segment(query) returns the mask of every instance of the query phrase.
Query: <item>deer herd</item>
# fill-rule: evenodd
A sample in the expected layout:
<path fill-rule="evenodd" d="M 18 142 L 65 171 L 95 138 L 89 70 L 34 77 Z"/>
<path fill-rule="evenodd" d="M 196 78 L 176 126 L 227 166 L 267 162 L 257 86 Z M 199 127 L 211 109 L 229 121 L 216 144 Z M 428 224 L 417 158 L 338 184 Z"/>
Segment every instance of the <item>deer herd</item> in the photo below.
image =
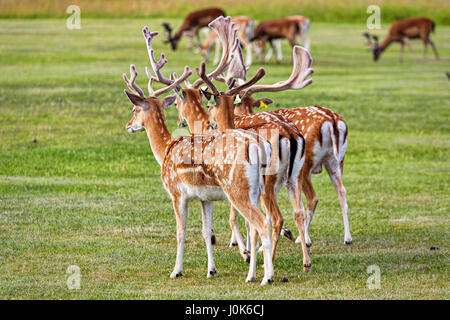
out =
<path fill-rule="evenodd" d="M 301 244 L 302 265 L 305 272 L 311 270 L 310 249 L 312 244 L 309 231 L 318 200 L 310 175 L 319 173 L 325 168 L 337 193 L 342 212 L 344 228 L 344 243 L 350 245 L 352 241 L 348 219 L 346 192 L 342 179 L 348 132 L 345 120 L 332 110 L 319 106 L 288 108 L 254 113 L 254 108 L 262 108 L 273 102 L 268 98 L 254 98 L 253 94 L 303 89 L 313 82 L 308 77 L 313 73 L 311 56 L 308 50 L 296 44 L 296 37 L 301 37 L 309 45 L 306 35 L 310 20 L 300 16 L 260 22 L 253 33 L 253 21 L 246 17 L 225 18 L 223 10 L 211 8 L 204 15 L 194 12 L 187 16 L 179 31 L 172 37 L 170 25 L 165 24 L 171 46 L 175 50 L 183 32 L 189 31 L 192 45 L 194 37 L 202 26 L 208 26 L 212 31 L 202 49 L 206 61 L 209 54 L 209 45 L 216 41 L 216 52 L 221 48 L 222 54 L 214 70 L 207 72 L 205 62 L 195 69 L 197 80 L 189 82 L 194 72 L 186 65 L 182 74 L 163 75 L 162 69 L 168 61 L 163 53 L 157 61 L 153 47 L 153 38 L 159 34 L 144 27 L 143 32 L 152 71 L 145 69 L 148 80 L 148 97 L 136 82 L 138 74 L 134 65 L 130 65 L 130 77 L 123 75 L 128 88 L 125 93 L 133 105 L 133 115 L 125 128 L 131 133 L 146 131 L 154 157 L 161 167 L 162 182 L 172 201 L 177 227 L 177 249 L 175 266 L 171 278 L 182 276 L 183 258 L 189 201 L 201 201 L 202 233 L 206 246 L 208 261 L 207 277 L 217 276 L 213 255 L 214 235 L 212 225 L 214 202 L 227 199 L 230 204 L 229 224 L 232 231 L 230 247 L 237 246 L 243 259 L 250 263 L 246 282 L 256 281 L 256 253 L 262 250 L 264 259 L 264 275 L 261 286 L 274 281 L 274 262 L 277 245 L 280 235 L 293 240 L 292 232 L 283 226 L 283 217 L 277 201 L 279 190 L 285 186 L 292 208 L 292 215 L 299 234 L 295 242 Z M 263 68 L 258 69 L 251 79 L 247 80 L 248 65 L 251 61 L 251 42 L 257 40 L 261 49 L 267 41 L 274 47 L 272 41 L 286 37 L 292 46 L 292 71 L 289 79 L 272 84 L 256 84 L 266 75 Z M 188 126 L 191 134 L 176 138 L 170 134 L 163 110 L 175 104 L 178 112 L 178 126 Z M 247 241 L 243 241 L 237 222 L 238 212 L 246 219 Z M 428 35 L 430 27 L 427 32 L 420 29 L 418 34 L 435 48 Z M 154 82 L 164 85 L 161 89 L 153 90 Z M 248 52 L 244 62 L 241 44 Z M 387 45 L 377 47 L 378 56 Z M 302 201 L 302 192 L 306 200 L 306 211 Z"/>

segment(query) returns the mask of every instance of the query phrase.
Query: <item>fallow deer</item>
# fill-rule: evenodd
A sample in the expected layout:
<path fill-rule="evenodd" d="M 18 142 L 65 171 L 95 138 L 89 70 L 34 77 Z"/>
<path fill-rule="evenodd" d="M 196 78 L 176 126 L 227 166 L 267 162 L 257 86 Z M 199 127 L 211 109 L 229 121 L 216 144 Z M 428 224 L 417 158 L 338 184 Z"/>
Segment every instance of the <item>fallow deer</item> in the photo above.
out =
<path fill-rule="evenodd" d="M 369 33 L 362 33 L 367 39 L 373 54 L 374 61 L 377 61 L 385 50 L 392 42 L 400 42 L 400 52 L 399 61 L 401 62 L 403 58 L 404 45 L 406 44 L 417 62 L 418 59 L 411 45 L 409 40 L 420 38 L 424 44 L 423 60 L 425 59 L 427 51 L 428 44 L 430 44 L 434 53 L 436 60 L 439 60 L 439 56 L 434 43 L 430 38 L 430 33 L 435 31 L 435 23 L 431 20 L 427 18 L 409 18 L 395 21 L 390 28 L 386 37 L 380 45 L 378 42 L 378 37 L 374 35 L 370 35 Z M 372 43 L 371 37 L 374 41 Z"/>
<path fill-rule="evenodd" d="M 261 63 L 264 62 L 265 43 L 269 42 L 274 51 L 274 47 L 273 40 L 282 39 L 287 39 L 292 48 L 296 45 L 296 35 L 300 32 L 301 28 L 297 20 L 281 18 L 277 19 L 263 21 L 258 24 L 254 30 L 254 34 L 250 41 L 258 41 L 259 50 L 257 53 L 260 57 Z M 277 63 L 281 62 L 277 58 Z"/>
<path fill-rule="evenodd" d="M 253 34 L 254 22 L 250 17 L 244 16 L 237 16 L 231 18 L 238 30 L 238 37 L 242 46 L 246 49 L 246 66 L 250 66 L 252 62 L 252 46 L 250 40 Z M 214 43 L 215 45 L 215 54 L 213 62 L 214 66 L 219 62 L 220 46 L 220 42 L 216 33 L 211 30 L 203 44 L 201 49 L 201 53 L 208 62 L 212 49 Z"/>
<path fill-rule="evenodd" d="M 264 186 L 265 194 L 261 195 L 262 205 L 267 215 L 271 218 L 273 227 L 272 234 L 272 259 L 274 259 L 277 243 L 283 224 L 283 219 L 276 200 L 276 196 L 282 184 L 286 185 L 293 201 L 294 213 L 301 234 L 303 223 L 303 216 L 298 196 L 301 192 L 298 180 L 303 160 L 303 139 L 295 127 L 291 127 L 274 116 L 260 114 L 250 116 L 248 126 L 241 126 L 240 129 L 250 129 L 264 136 L 272 146 L 272 156 L 271 163 L 277 163 L 276 168 L 265 175 Z M 210 132 L 210 125 L 209 116 L 202 104 L 202 95 L 210 100 L 214 94 L 215 101 L 219 101 L 220 109 L 224 119 L 219 123 L 218 130 L 225 131 L 229 129 L 234 129 L 233 120 L 234 96 L 240 91 L 253 84 L 265 74 L 261 68 L 256 76 L 246 84 L 226 92 L 220 93 L 211 81 L 209 76 L 205 72 L 205 64 L 202 62 L 200 77 L 214 93 L 203 91 L 192 86 L 188 89 L 182 89 L 177 100 L 177 107 L 179 114 L 179 125 L 183 126 L 187 124 L 192 132 L 198 134 Z M 223 46 L 220 74 L 228 64 L 223 62 L 232 59 L 230 55 L 233 48 L 235 53 L 239 55 L 241 68 L 243 64 L 240 46 L 233 45 L 236 41 L 234 25 L 228 17 L 223 24 L 218 24 L 216 20 L 209 25 L 219 37 Z M 239 246 L 240 252 L 244 259 L 248 259 L 248 251 L 241 238 L 238 228 L 235 208 L 231 205 L 230 214 L 230 224 Z M 311 265 L 309 259 L 305 242 L 303 249 L 303 263 L 305 271 L 309 270 Z M 291 232 L 284 228 L 284 233 L 287 237 Z M 231 77 L 241 73 L 237 72 L 226 76 Z M 231 108 L 231 113 L 227 112 L 227 108 Z M 232 117 L 227 119 L 227 115 Z M 232 66 L 231 70 L 235 70 Z"/>
<path fill-rule="evenodd" d="M 296 33 L 296 38 L 302 43 L 306 50 L 310 51 L 310 40 L 307 34 L 309 30 L 310 24 L 310 19 L 303 16 L 298 15 L 294 16 L 289 16 L 284 19 L 290 19 L 296 21 L 299 25 L 299 30 L 297 34 Z M 270 60 L 275 49 L 276 49 L 276 61 L 279 62 L 282 60 L 282 46 L 281 39 L 277 39 L 272 41 L 267 54 L 264 59 L 266 62 Z M 261 47 L 257 52 L 261 53 Z M 258 45 L 266 45 L 260 43 Z"/>
<path fill-rule="evenodd" d="M 176 94 L 159 100 L 158 96 L 171 90 L 180 90 L 180 84 L 192 74 L 187 66 L 182 76 L 176 79 L 161 78 L 161 69 L 167 61 L 164 56 L 158 61 L 154 60 L 152 38 L 159 33 L 150 32 L 146 26 L 143 30 L 152 67 L 155 74 L 149 77 L 149 97 L 146 98 L 143 92 L 135 82 L 137 74 L 134 64 L 130 68 L 131 78 L 124 77 L 130 91 L 124 91 L 134 106 L 132 119 L 127 123 L 126 128 L 130 133 L 146 130 L 152 151 L 161 167 L 162 184 L 172 199 L 177 223 L 177 255 L 175 267 L 171 274 L 172 278 L 181 276 L 188 209 L 188 201 L 201 200 L 202 208 L 203 236 L 206 244 L 208 257 L 208 270 L 207 277 L 214 277 L 216 273 L 212 251 L 211 240 L 213 201 L 227 199 L 250 221 L 250 231 L 252 235 L 252 248 L 256 250 L 257 234 L 261 237 L 264 250 L 264 277 L 260 285 L 268 284 L 273 281 L 273 265 L 271 257 L 270 223 L 258 209 L 259 196 L 263 191 L 263 168 L 266 158 L 270 158 L 270 145 L 264 140 L 257 140 L 253 135 L 237 130 L 230 130 L 225 133 L 218 132 L 208 135 L 193 135 L 173 139 L 166 125 L 163 109 L 175 103 Z M 256 276 L 256 252 L 251 254 L 249 271 L 246 281 L 254 281 Z M 154 91 L 151 85 L 155 79 L 161 82 L 171 82 L 167 87 Z"/>
<path fill-rule="evenodd" d="M 319 174 L 324 165 L 337 192 L 342 211 L 345 232 L 344 243 L 351 244 L 352 240 L 348 220 L 348 207 L 346 197 L 346 191 L 342 181 L 344 159 L 347 147 L 348 128 L 343 118 L 329 109 L 318 106 L 302 107 L 290 109 L 281 109 L 269 111 L 267 113 L 283 116 L 296 126 L 305 139 L 305 162 L 301 171 L 302 189 L 307 199 L 307 213 L 305 221 L 305 235 L 307 246 L 311 248 L 311 242 L 309 231 L 316 206 L 318 202 L 318 198 L 311 181 L 311 174 Z M 294 69 L 291 76 L 288 80 L 272 85 L 256 85 L 240 92 L 241 102 L 235 106 L 235 113 L 240 114 L 254 113 L 254 108 L 261 105 L 260 99 L 253 99 L 252 94 L 259 92 L 275 92 L 290 89 L 302 89 L 305 85 L 302 79 L 306 79 L 305 75 L 298 76 L 305 72 L 312 72 L 308 69 L 312 62 L 310 56 L 305 54 L 305 50 L 296 45 L 293 51 Z M 240 127 L 237 121 L 235 126 Z M 264 101 L 268 104 L 271 100 Z M 300 238 L 295 242 L 300 242 Z"/>
<path fill-rule="evenodd" d="M 200 46 L 199 30 L 207 25 L 216 18 L 220 16 L 225 16 L 225 12 L 219 8 L 205 8 L 203 9 L 197 10 L 189 13 L 185 18 L 182 24 L 176 33 L 172 37 L 172 29 L 168 23 L 163 23 L 163 27 L 165 28 L 168 33 L 168 40 L 165 41 L 165 43 L 170 43 L 173 51 L 177 49 L 178 44 L 183 34 L 187 35 L 190 39 L 190 48 L 195 45 L 194 40 L 194 34 L 197 38 L 197 45 Z"/>

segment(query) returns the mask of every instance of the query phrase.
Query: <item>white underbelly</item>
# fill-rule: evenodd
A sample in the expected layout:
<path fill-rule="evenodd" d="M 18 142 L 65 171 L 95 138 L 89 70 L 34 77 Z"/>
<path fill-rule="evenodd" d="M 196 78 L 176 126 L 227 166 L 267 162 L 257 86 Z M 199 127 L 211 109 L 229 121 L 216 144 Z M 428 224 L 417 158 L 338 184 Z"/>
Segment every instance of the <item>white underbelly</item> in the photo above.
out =
<path fill-rule="evenodd" d="M 224 200 L 228 198 L 220 187 L 214 186 L 207 186 L 197 187 L 183 184 L 179 186 L 183 193 L 184 197 L 188 200 L 212 201 Z"/>

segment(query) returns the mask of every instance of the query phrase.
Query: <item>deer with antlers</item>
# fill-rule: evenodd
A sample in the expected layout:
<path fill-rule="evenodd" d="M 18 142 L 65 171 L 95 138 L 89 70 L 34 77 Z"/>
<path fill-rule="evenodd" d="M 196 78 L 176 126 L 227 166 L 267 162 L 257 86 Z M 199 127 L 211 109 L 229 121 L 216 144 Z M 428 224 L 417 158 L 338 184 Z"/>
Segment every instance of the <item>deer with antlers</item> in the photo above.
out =
<path fill-rule="evenodd" d="M 149 97 L 145 97 L 144 93 L 135 82 L 137 74 L 134 64 L 130 68 L 131 78 L 124 77 L 130 91 L 124 91 L 134 106 L 132 119 L 127 123 L 126 128 L 130 133 L 146 131 L 152 151 L 161 167 L 161 174 L 163 185 L 171 197 L 177 222 L 177 254 L 175 266 L 171 278 L 182 276 L 183 256 L 189 200 L 201 200 L 202 210 L 203 236 L 206 244 L 208 259 L 208 270 L 207 277 L 214 277 L 216 273 L 212 252 L 211 239 L 213 202 L 227 198 L 245 217 L 249 221 L 252 240 L 252 248 L 256 249 L 257 234 L 261 237 L 264 254 L 264 277 L 260 285 L 272 283 L 274 274 L 271 256 L 270 222 L 258 209 L 259 196 L 263 191 L 263 171 L 271 152 L 270 145 L 262 139 L 256 139 L 254 135 L 238 130 L 230 130 L 225 133 L 217 132 L 207 135 L 193 135 L 173 139 L 165 123 L 164 110 L 176 101 L 176 93 L 161 99 L 159 96 L 172 90 L 179 91 L 181 83 L 193 73 L 187 66 L 180 77 L 169 79 L 162 75 L 161 69 L 167 61 L 164 55 L 156 62 L 152 46 L 152 39 L 159 33 L 150 32 L 146 26 L 143 30 L 152 67 L 155 75 L 146 70 L 149 77 Z M 250 267 L 246 281 L 254 281 L 256 277 L 256 253 L 250 255 Z M 154 80 L 168 85 L 154 92 L 151 86 Z"/>
<path fill-rule="evenodd" d="M 232 21 L 238 29 L 238 36 L 241 45 L 245 48 L 246 52 L 246 66 L 250 66 L 252 63 L 252 46 L 250 40 L 253 34 L 254 22 L 250 17 L 246 16 L 235 16 L 237 17 L 232 17 Z M 201 53 L 207 62 L 208 61 L 214 44 L 215 44 L 215 54 L 213 62 L 214 66 L 219 62 L 220 46 L 221 44 L 218 37 L 217 33 L 210 31 L 207 38 L 202 45 L 201 49 Z"/>
<path fill-rule="evenodd" d="M 347 145 L 348 128 L 344 119 L 334 112 L 326 108 L 318 106 L 302 107 L 290 109 L 281 109 L 264 112 L 275 115 L 281 115 L 296 127 L 305 138 L 305 160 L 300 174 L 302 190 L 306 197 L 307 205 L 307 211 L 304 228 L 306 243 L 309 248 L 312 244 L 309 233 L 311 223 L 318 202 L 318 198 L 311 181 L 311 175 L 321 173 L 323 165 L 325 167 L 336 190 L 341 207 L 344 225 L 344 244 L 351 244 L 352 240 L 348 220 L 348 207 L 346 197 L 346 191 L 342 179 L 344 161 Z M 277 92 L 290 89 L 299 90 L 310 83 L 304 80 L 313 70 L 309 68 L 312 63 L 311 57 L 307 51 L 297 45 L 293 50 L 293 59 L 294 67 L 289 80 L 279 82 L 273 85 L 255 85 L 239 92 L 240 102 L 236 104 L 234 110 L 236 114 L 252 114 L 255 107 L 262 106 L 261 100 L 266 104 L 272 103 L 270 99 L 253 99 L 252 94 L 260 92 Z M 237 128 L 241 125 L 238 119 L 235 123 Z M 238 66 L 243 64 L 237 61 L 233 66 Z M 235 55 L 235 59 L 239 59 L 239 55 Z M 302 242 L 299 237 L 296 242 Z M 234 70 L 234 74 L 239 72 Z"/>
<path fill-rule="evenodd" d="M 239 127 L 243 129 L 251 129 L 266 138 L 272 146 L 272 156 L 270 164 L 278 164 L 272 169 L 268 169 L 265 176 L 264 185 L 265 194 L 261 196 L 262 205 L 272 222 L 272 259 L 274 259 L 278 238 L 281 233 L 288 237 L 293 238 L 289 230 L 283 228 L 283 217 L 276 201 L 276 196 L 282 183 L 286 185 L 292 197 L 295 216 L 299 226 L 303 226 L 301 207 L 297 196 L 301 191 L 298 187 L 298 178 L 303 160 L 303 139 L 295 127 L 290 127 L 273 116 L 251 115 L 251 125 Z M 218 101 L 224 117 L 222 122 L 218 122 L 218 130 L 224 132 L 229 129 L 234 129 L 233 120 L 234 98 L 240 90 L 252 85 L 264 75 L 264 70 L 260 69 L 255 77 L 247 83 L 226 92 L 219 92 L 210 79 L 218 78 L 226 82 L 220 76 L 233 59 L 232 50 L 241 56 L 239 60 L 243 65 L 242 54 L 236 35 L 236 30 L 230 18 L 223 20 L 219 18 L 208 24 L 217 34 L 223 46 L 222 58 L 218 68 L 207 75 L 205 71 L 205 63 L 201 64 L 201 69 L 198 73 L 200 77 L 193 85 L 188 84 L 189 88 L 182 90 L 180 95 L 177 99 L 177 107 L 179 114 L 179 126 L 189 125 L 191 132 L 200 134 L 211 131 L 211 124 L 208 114 L 202 105 L 202 96 L 210 100 L 214 95 L 214 101 Z M 235 208 L 231 205 L 230 214 L 230 225 L 236 238 L 242 257 L 247 260 L 249 252 L 245 246 L 240 235 L 236 218 L 237 214 Z M 311 266 L 305 242 L 303 253 L 303 265 L 306 272 Z M 238 68 L 230 68 L 238 71 L 232 74 L 228 73 L 226 78 L 243 77 L 242 72 L 246 68 L 242 65 Z M 205 83 L 212 93 L 199 89 L 199 85 Z M 230 107 L 231 113 L 227 111 Z M 227 113 L 231 118 L 225 116 Z"/>
<path fill-rule="evenodd" d="M 388 46 L 394 42 L 400 42 L 400 52 L 399 61 L 402 62 L 403 58 L 404 45 L 406 44 L 417 62 L 418 59 L 413 49 L 409 40 L 420 38 L 424 44 L 423 60 L 425 60 L 428 44 L 430 44 L 434 53 L 436 60 L 439 60 L 439 56 L 434 43 L 430 38 L 430 33 L 435 31 L 435 23 L 431 20 L 427 18 L 412 18 L 408 19 L 404 19 L 395 21 L 390 28 L 386 37 L 380 45 L 378 42 L 378 37 L 375 35 L 371 35 L 368 33 L 363 33 L 363 35 L 367 40 L 367 44 L 371 47 L 370 50 L 373 54 L 374 61 L 377 61 Z"/>
<path fill-rule="evenodd" d="M 219 8 L 206 8 L 198 10 L 189 13 L 185 18 L 182 24 L 176 33 L 172 37 L 172 29 L 168 23 L 163 23 L 163 26 L 166 30 L 168 34 L 168 38 L 164 43 L 170 43 L 173 51 L 177 49 L 178 44 L 184 34 L 190 38 L 190 49 L 194 46 L 201 46 L 199 34 L 199 30 L 207 25 L 216 18 L 221 16 L 225 16 L 225 12 Z M 194 35 L 197 39 L 197 45 L 194 41 Z"/>
<path fill-rule="evenodd" d="M 262 205 L 272 222 L 272 259 L 274 259 L 278 238 L 281 233 L 288 237 L 292 237 L 289 230 L 283 228 L 283 217 L 276 201 L 277 194 L 283 184 L 287 187 L 294 210 L 294 217 L 300 232 L 300 237 L 304 239 L 303 232 L 303 215 L 300 202 L 301 184 L 298 183 L 299 176 L 303 161 L 303 138 L 295 126 L 290 125 L 284 117 L 261 113 L 244 116 L 234 116 L 234 98 L 243 90 L 255 84 L 264 74 L 264 69 L 260 69 L 252 80 L 233 89 L 234 78 L 245 78 L 245 68 L 243 64 L 241 48 L 234 45 L 235 41 L 233 24 L 228 18 L 228 25 L 218 25 L 215 20 L 209 25 L 221 40 L 223 51 L 220 68 L 208 75 L 204 72 L 204 62 L 202 66 L 202 72 L 199 73 L 200 79 L 183 92 L 177 99 L 177 107 L 179 114 L 179 125 L 188 125 L 192 133 L 200 133 L 209 132 L 211 127 L 217 125 L 217 129 L 223 132 L 227 130 L 236 128 L 255 131 L 258 135 L 264 135 L 272 146 L 272 156 L 271 163 L 278 163 L 277 169 L 265 176 L 264 186 L 265 194 L 261 195 Z M 237 212 L 232 205 L 230 211 L 230 225 L 235 237 L 229 244 L 237 243 L 241 254 L 245 259 L 248 251 L 244 244 L 240 235 L 237 223 Z M 225 82 L 230 82 L 229 90 L 220 93 L 211 80 L 215 78 Z M 303 265 L 306 272 L 311 266 L 305 241 L 303 241 Z M 214 103 L 214 107 L 210 105 L 210 116 L 202 106 L 202 96 Z M 229 64 L 228 60 L 235 62 L 229 67 L 227 77 L 223 78 L 215 75 L 221 74 Z M 197 88 L 204 82 L 213 93 Z M 234 53 L 240 57 L 234 60 L 230 49 L 234 46 Z M 239 118 L 240 126 L 235 128 L 236 118 Z M 305 86 L 312 82 L 308 80 Z"/>

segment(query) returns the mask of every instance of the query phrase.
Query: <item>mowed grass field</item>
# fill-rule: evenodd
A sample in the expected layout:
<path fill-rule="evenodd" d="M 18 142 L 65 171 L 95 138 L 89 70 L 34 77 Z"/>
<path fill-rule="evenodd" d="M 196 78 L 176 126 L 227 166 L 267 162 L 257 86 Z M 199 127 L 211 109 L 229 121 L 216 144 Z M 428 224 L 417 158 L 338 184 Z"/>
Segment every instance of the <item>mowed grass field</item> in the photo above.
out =
<path fill-rule="evenodd" d="M 450 126 L 450 82 L 444 72 L 450 71 L 450 27 L 438 25 L 433 36 L 442 60 L 435 61 L 430 48 L 427 61 L 416 63 L 406 48 L 403 65 L 398 63 L 399 45 L 392 45 L 375 64 L 364 45 L 365 20 L 358 24 L 311 23 L 314 84 L 300 91 L 289 91 L 265 95 L 276 101 L 271 108 L 319 105 L 331 108 L 345 118 L 349 128 L 348 145 L 344 171 L 353 244 L 346 247 L 340 205 L 326 172 L 312 178 L 320 200 L 312 224 L 312 272 L 303 274 L 301 264 L 301 247 L 283 238 L 279 243 L 275 265 L 275 284 L 263 288 L 258 284 L 263 275 L 262 256 L 258 256 L 257 283 L 245 283 L 248 267 L 235 248 L 229 249 L 228 203 L 216 202 L 213 226 L 218 241 L 213 250 L 218 277 L 207 280 L 207 255 L 201 232 L 201 217 L 199 203 L 191 203 L 182 278 L 170 279 L 176 252 L 176 227 L 171 201 L 161 184 L 160 169 L 153 156 L 145 133 L 130 134 L 124 129 L 133 108 L 123 93 L 125 86 L 122 76 L 133 62 L 140 73 L 137 81 L 143 89 L 147 84 L 144 68 L 149 62 L 141 28 L 148 24 L 151 30 L 162 31 L 162 19 L 83 19 L 81 30 L 67 30 L 65 19 L 31 20 L 0 20 L 0 298 L 5 299 L 449 299 Z M 184 65 L 199 66 L 201 56 L 185 51 L 186 39 L 178 52 L 171 52 L 162 33 L 153 42 L 158 56 L 164 50 L 169 60 L 164 71 L 181 73 Z M 273 83 L 287 78 L 291 71 L 289 46 L 283 42 L 284 59 L 282 64 L 265 63 L 266 75 L 260 83 Z M 286 192 L 282 190 L 279 201 L 287 227 L 297 234 Z M 77 264 L 81 273 L 81 289 L 68 290 L 66 269 Z M 366 283 L 371 274 L 366 271 L 371 264 L 380 268 L 380 289 L 370 290 Z M 166 111 L 168 128 L 176 130 L 177 113 L 174 107 Z M 383 37 L 390 25 L 385 23 L 375 33 Z M 422 53 L 422 43 L 414 40 L 413 45 L 418 54 Z M 248 73 L 251 77 L 260 65 L 255 62 Z M 182 20 L 168 20 L 177 27 Z M 287 277 L 290 282 L 280 283 L 281 277 Z"/>

